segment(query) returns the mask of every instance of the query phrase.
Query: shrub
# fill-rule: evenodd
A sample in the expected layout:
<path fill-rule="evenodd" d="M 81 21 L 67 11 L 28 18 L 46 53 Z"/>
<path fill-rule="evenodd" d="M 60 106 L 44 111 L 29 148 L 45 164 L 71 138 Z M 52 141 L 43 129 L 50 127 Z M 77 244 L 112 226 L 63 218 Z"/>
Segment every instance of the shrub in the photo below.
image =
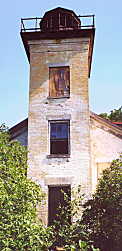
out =
<path fill-rule="evenodd" d="M 122 158 L 112 161 L 111 167 L 103 171 L 103 175 L 99 181 L 96 191 L 92 199 L 87 202 L 84 206 L 85 209 L 83 215 L 83 220 L 80 221 L 84 224 L 86 232 L 89 233 L 89 237 L 93 242 L 95 246 L 100 248 L 103 251 L 118 251 L 122 250 Z"/>
<path fill-rule="evenodd" d="M 61 207 L 61 205 L 59 205 L 58 216 L 58 220 L 54 222 L 53 227 L 52 225 L 53 230 L 53 234 L 54 240 L 53 246 L 63 246 L 64 250 L 73 251 L 79 250 L 84 251 L 93 251 L 91 250 L 97 251 L 93 246 L 91 240 L 90 242 L 89 237 L 85 231 L 84 225 L 80 222 L 81 213 L 83 197 L 80 186 L 72 190 L 72 200 L 70 201 L 67 194 L 66 194 L 62 191 L 64 194 L 64 200 L 66 201 L 65 206 Z"/>
<path fill-rule="evenodd" d="M 26 177 L 27 167 L 27 150 L 16 141 L 11 141 L 6 127 L 3 124 L 0 128 L 0 251 L 19 250 L 46 250 L 50 246 L 52 242 L 50 244 L 51 228 L 45 228 L 42 224 L 37 218 L 36 208 L 39 203 L 43 203 L 44 198 L 44 194 L 39 186 L 30 180 Z"/>

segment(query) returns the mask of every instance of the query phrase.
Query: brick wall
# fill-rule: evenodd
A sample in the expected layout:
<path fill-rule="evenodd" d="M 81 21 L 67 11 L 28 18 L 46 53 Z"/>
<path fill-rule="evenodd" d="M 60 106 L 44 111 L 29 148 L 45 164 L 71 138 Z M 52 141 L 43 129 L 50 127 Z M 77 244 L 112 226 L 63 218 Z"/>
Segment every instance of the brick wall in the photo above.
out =
<path fill-rule="evenodd" d="M 96 120 L 93 118 L 91 118 L 91 128 L 90 132 L 91 136 L 91 156 L 92 176 L 92 191 L 94 191 L 96 187 L 98 180 L 99 177 L 101 176 L 102 172 L 104 169 L 109 167 L 112 161 L 113 160 L 119 157 L 121 152 L 122 152 L 122 130 L 119 128 L 113 126 L 101 120 Z"/>
<path fill-rule="evenodd" d="M 46 193 L 48 193 L 48 185 L 70 184 L 74 186 L 82 183 L 83 189 L 88 194 L 91 190 L 91 180 L 90 157 L 90 129 L 89 108 L 88 85 L 88 62 L 89 38 L 75 38 L 73 39 L 51 40 L 29 41 L 30 51 L 30 84 L 29 107 L 28 130 L 29 169 L 27 175 L 37 182 L 42 186 Z M 49 120 L 63 120 L 65 119 L 70 120 L 70 141 L 71 153 L 69 158 L 47 158 L 50 152 L 49 125 Z M 56 65 L 65 66 L 66 65 L 70 67 L 70 98 L 50 99 L 49 96 L 49 65 L 58 66 Z M 47 223 L 47 211 L 48 205 L 46 205 L 41 212 L 44 222 Z"/>

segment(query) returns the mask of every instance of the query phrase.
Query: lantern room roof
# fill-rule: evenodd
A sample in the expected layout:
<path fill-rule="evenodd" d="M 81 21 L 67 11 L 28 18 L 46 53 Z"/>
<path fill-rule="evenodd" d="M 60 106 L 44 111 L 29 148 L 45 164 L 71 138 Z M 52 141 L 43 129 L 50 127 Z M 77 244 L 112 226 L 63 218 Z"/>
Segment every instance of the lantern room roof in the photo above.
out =
<path fill-rule="evenodd" d="M 56 8 L 46 12 L 43 17 L 41 21 L 40 22 L 40 27 L 42 31 L 46 31 L 48 30 L 52 31 L 55 30 L 59 30 L 66 29 L 64 30 L 70 29 L 74 30 L 75 29 L 79 29 L 81 25 L 81 21 L 79 17 L 74 13 L 74 11 L 67 9 L 59 7 Z"/>
<path fill-rule="evenodd" d="M 78 17 L 73 10 L 68 9 L 60 7 L 56 7 L 58 8 L 55 8 L 46 12 L 45 13 L 43 17 L 43 18 L 47 15 L 51 13 L 62 11 L 61 12 L 69 13 L 73 15 L 77 18 L 78 18 Z M 79 18 L 79 20 L 80 20 L 80 19 Z"/>

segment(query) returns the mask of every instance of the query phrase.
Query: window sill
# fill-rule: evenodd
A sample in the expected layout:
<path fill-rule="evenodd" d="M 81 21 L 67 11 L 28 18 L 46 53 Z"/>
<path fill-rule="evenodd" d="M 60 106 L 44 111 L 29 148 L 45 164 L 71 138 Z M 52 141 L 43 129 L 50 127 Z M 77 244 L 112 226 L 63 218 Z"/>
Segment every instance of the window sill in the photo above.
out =
<path fill-rule="evenodd" d="M 47 155 L 47 157 L 48 159 L 53 158 L 69 158 L 70 156 L 70 154 L 49 154 L 51 155 Z"/>
<path fill-rule="evenodd" d="M 68 96 L 58 96 L 54 97 L 48 96 L 47 99 L 52 99 L 50 100 L 55 99 L 59 99 L 66 98 L 70 98 L 69 94 Z"/>

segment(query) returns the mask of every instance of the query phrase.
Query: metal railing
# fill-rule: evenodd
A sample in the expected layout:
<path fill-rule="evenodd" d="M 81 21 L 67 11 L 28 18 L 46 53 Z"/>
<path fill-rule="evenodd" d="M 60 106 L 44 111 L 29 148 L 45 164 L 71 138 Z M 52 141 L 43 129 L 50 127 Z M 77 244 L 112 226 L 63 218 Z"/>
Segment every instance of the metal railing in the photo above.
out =
<path fill-rule="evenodd" d="M 42 18 L 34 17 L 36 18 L 22 18 L 21 21 L 21 32 L 34 32 L 41 31 L 40 24 L 40 20 L 41 22 Z M 95 15 L 85 15 L 81 16 L 77 16 L 81 21 L 81 26 L 78 26 L 77 30 L 78 29 L 90 29 L 95 28 Z M 74 26 L 72 27 L 63 26 L 63 27 L 59 25 L 58 31 L 59 30 L 67 30 L 71 28 L 74 29 L 76 28 Z M 53 30 L 54 32 L 54 29 Z M 57 29 L 56 30 L 57 32 Z"/>

